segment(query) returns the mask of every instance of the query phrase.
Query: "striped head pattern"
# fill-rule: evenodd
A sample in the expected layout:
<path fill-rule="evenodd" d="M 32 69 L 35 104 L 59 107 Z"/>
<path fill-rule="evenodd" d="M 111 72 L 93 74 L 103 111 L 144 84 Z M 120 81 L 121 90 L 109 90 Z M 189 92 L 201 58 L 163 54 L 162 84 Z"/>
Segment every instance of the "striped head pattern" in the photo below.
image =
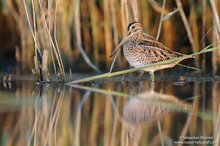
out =
<path fill-rule="evenodd" d="M 142 23 L 136 22 L 131 22 L 128 26 L 127 30 L 128 28 L 128 35 L 136 33 L 143 33 L 143 28 L 141 24 Z"/>

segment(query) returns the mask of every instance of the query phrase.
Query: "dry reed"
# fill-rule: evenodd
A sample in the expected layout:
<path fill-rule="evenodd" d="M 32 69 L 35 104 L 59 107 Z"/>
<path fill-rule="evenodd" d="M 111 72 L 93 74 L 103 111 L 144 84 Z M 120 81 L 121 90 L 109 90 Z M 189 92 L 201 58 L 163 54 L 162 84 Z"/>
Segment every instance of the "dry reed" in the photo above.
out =
<path fill-rule="evenodd" d="M 34 63 L 33 55 L 41 62 L 43 53 L 43 49 L 49 50 L 48 64 L 48 68 L 51 74 L 51 64 L 53 64 L 53 69 L 55 73 L 60 74 L 60 77 L 64 76 L 64 65 L 70 65 L 73 71 L 76 72 L 78 68 L 74 69 L 78 64 L 80 69 L 86 71 L 92 71 L 84 67 L 83 62 L 85 61 L 87 65 L 96 71 L 99 71 L 98 66 L 102 71 L 110 68 L 110 60 L 109 55 L 126 33 L 127 24 L 132 21 L 139 21 L 143 24 L 145 32 L 155 36 L 157 32 L 161 33 L 160 40 L 168 46 L 172 48 L 187 48 L 186 52 L 198 52 L 203 48 L 208 45 L 219 40 L 219 2 L 216 0 L 210 0 L 210 6 L 207 1 L 201 1 L 193 3 L 178 0 L 167 3 L 166 7 L 161 3 L 151 0 L 147 1 L 143 0 L 139 1 L 128 0 L 112 1 L 106 0 L 102 2 L 93 0 L 88 2 L 76 0 L 69 1 L 57 0 L 38 1 L 30 0 L 23 0 L 23 3 L 17 0 L 7 2 L 8 15 L 14 18 L 18 25 L 17 27 L 20 39 L 20 45 L 16 52 L 17 59 L 21 62 L 23 68 L 41 68 L 39 67 L 33 67 Z M 205 68 L 205 64 L 212 63 L 214 72 L 218 73 L 219 67 L 219 50 L 212 53 L 212 59 L 210 63 L 210 56 L 205 56 L 197 59 L 196 65 Z M 128 65 L 120 53 L 120 59 L 116 59 L 116 67 L 124 68 Z M 175 23 L 182 19 L 183 24 Z M 198 10 L 202 5 L 202 13 Z M 213 29 L 213 35 L 211 35 L 210 30 Z M 174 31 L 170 31 L 172 25 Z M 185 26 L 185 29 L 177 29 Z M 200 46 L 200 40 L 204 40 Z M 214 26 L 210 23 L 212 19 Z M 180 15 L 175 15 L 178 11 Z M 167 36 L 168 31 L 171 35 Z M 164 26 L 161 25 L 164 20 Z M 175 51 L 182 52 L 176 49 Z M 79 52 L 82 56 L 81 59 Z M 160 22 L 160 16 L 162 19 Z"/>

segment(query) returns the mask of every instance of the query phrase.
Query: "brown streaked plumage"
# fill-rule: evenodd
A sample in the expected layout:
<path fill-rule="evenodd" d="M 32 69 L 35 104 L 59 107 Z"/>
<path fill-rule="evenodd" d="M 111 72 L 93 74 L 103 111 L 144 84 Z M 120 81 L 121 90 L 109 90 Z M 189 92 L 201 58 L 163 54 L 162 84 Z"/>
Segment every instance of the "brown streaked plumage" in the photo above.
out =
<path fill-rule="evenodd" d="M 153 37 L 149 35 L 145 36 L 143 34 L 143 29 L 142 25 L 138 22 L 133 22 L 128 25 L 128 32 L 126 36 L 119 45 L 114 51 L 111 56 L 113 56 L 120 47 L 122 44 L 123 46 L 123 52 L 126 59 L 131 66 L 137 68 L 135 67 L 140 67 L 146 65 L 156 63 L 163 61 L 172 59 L 182 57 L 185 55 L 177 52 L 172 51 L 169 49 L 163 44 L 158 41 Z M 183 60 L 188 58 L 192 58 L 194 57 L 190 56 L 189 57 L 178 60 L 168 64 L 160 65 L 144 69 L 144 71 L 145 71 L 149 72 L 153 81 L 154 81 L 154 73 L 155 71 L 167 68 L 171 68 Z"/>

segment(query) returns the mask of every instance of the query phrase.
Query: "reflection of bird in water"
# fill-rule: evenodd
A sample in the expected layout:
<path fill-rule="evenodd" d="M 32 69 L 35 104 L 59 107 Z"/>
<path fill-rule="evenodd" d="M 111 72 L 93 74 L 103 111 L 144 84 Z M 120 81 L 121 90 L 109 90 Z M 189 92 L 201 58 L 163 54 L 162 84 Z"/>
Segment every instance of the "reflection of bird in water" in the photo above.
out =
<path fill-rule="evenodd" d="M 144 37 L 143 34 L 143 29 L 142 25 L 138 22 L 133 22 L 128 25 L 128 31 L 126 36 L 114 51 L 111 56 L 113 56 L 119 48 L 123 45 L 123 52 L 126 59 L 131 66 L 136 68 L 139 67 L 147 65 L 173 59 L 175 58 L 179 58 L 181 59 L 165 64 L 159 65 L 144 69 L 144 71 L 149 72 L 151 76 L 151 80 L 154 81 L 154 73 L 155 71 L 167 68 L 171 68 L 183 60 L 188 58 L 192 58 L 192 56 L 190 56 L 183 58 L 184 54 L 183 54 L 169 50 L 165 45 L 159 42 L 153 37 L 149 35 Z"/>
<path fill-rule="evenodd" d="M 192 109 L 192 105 L 188 103 L 178 100 L 175 96 L 171 95 L 162 94 L 154 92 L 146 92 L 138 95 L 137 96 L 141 98 L 134 98 L 130 99 L 124 108 L 123 117 L 124 120 L 127 126 L 128 130 L 129 139 L 133 142 L 139 142 L 141 137 L 141 132 L 144 125 L 157 123 L 157 121 L 161 120 L 164 115 L 171 112 L 178 112 L 189 111 Z"/>

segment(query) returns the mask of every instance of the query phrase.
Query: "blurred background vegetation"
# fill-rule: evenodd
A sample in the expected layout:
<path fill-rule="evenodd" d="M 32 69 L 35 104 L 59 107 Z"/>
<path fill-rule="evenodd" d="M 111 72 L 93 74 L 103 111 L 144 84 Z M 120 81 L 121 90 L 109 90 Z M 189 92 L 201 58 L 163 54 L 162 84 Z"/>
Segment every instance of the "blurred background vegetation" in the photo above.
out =
<path fill-rule="evenodd" d="M 111 63 L 110 55 L 112 51 L 119 43 L 126 34 L 128 23 L 134 21 L 140 21 L 143 25 L 145 32 L 153 36 L 157 35 L 162 10 L 163 0 L 88 0 L 1 0 L 0 23 L 0 71 L 22 73 L 26 72 L 30 73 L 32 68 L 35 73 L 38 69 L 36 61 L 40 63 L 49 72 L 63 75 L 65 69 L 66 73 L 71 68 L 73 72 L 107 71 L 110 67 Z M 173 50 L 187 54 L 199 51 L 206 46 L 214 42 L 217 47 L 220 36 L 219 16 L 220 12 L 220 0 L 166 0 L 164 12 L 164 19 L 159 40 Z M 219 73 L 220 49 L 210 53 L 201 55 L 196 58 L 195 65 L 210 73 Z M 121 52 L 116 62 L 116 69 L 122 69 L 129 68 Z"/>
<path fill-rule="evenodd" d="M 37 76 L 40 69 L 46 74 L 55 73 L 61 76 L 71 68 L 73 72 L 107 72 L 111 64 L 110 54 L 126 34 L 128 23 L 135 20 L 142 22 L 145 32 L 153 36 L 157 35 L 161 17 L 162 7 L 164 0 L 50 0 L 0 0 L 0 72 L 15 73 L 33 73 Z M 38 85 L 31 82 L 14 83 L 9 81 L 0 85 L 2 91 L 0 102 L 1 108 L 0 123 L 0 145 L 7 145 L 58 145 L 68 145 L 72 144 L 79 145 L 126 145 L 127 139 L 127 132 L 126 122 L 122 121 L 124 109 L 129 101 L 135 103 L 129 98 L 117 98 L 125 93 L 129 95 L 135 95 L 144 91 L 149 91 L 149 82 L 126 81 L 121 83 L 115 82 L 106 82 L 96 88 L 103 88 L 107 94 L 103 95 L 56 84 L 44 84 Z M 197 52 L 214 42 L 214 47 L 219 46 L 220 27 L 219 23 L 220 9 L 220 0 L 166 0 L 164 12 L 164 19 L 159 40 L 173 50 L 187 54 Z M 175 95 L 178 99 L 189 99 L 194 108 L 191 112 L 166 114 L 161 121 L 162 132 L 166 140 L 178 140 L 178 135 L 186 135 L 191 136 L 200 135 L 216 137 L 216 141 L 220 142 L 219 123 L 220 84 L 211 79 L 206 82 L 202 79 L 185 85 L 175 85 L 171 82 L 158 82 L 155 87 L 155 91 L 165 94 Z M 210 53 L 199 55 L 193 63 L 188 64 L 202 69 L 208 73 L 219 74 L 220 51 L 216 50 Z M 160 139 L 157 125 L 148 125 L 134 123 L 139 126 L 138 132 L 142 132 L 143 139 L 138 142 L 142 145 L 159 145 Z M 122 53 L 116 60 L 115 70 L 127 69 L 128 65 Z M 120 96 L 111 97 L 110 91 L 120 91 Z M 24 76 L 20 80 L 24 81 L 28 78 Z M 137 109 L 142 107 L 138 103 Z M 140 108 L 141 113 L 145 113 Z"/>

